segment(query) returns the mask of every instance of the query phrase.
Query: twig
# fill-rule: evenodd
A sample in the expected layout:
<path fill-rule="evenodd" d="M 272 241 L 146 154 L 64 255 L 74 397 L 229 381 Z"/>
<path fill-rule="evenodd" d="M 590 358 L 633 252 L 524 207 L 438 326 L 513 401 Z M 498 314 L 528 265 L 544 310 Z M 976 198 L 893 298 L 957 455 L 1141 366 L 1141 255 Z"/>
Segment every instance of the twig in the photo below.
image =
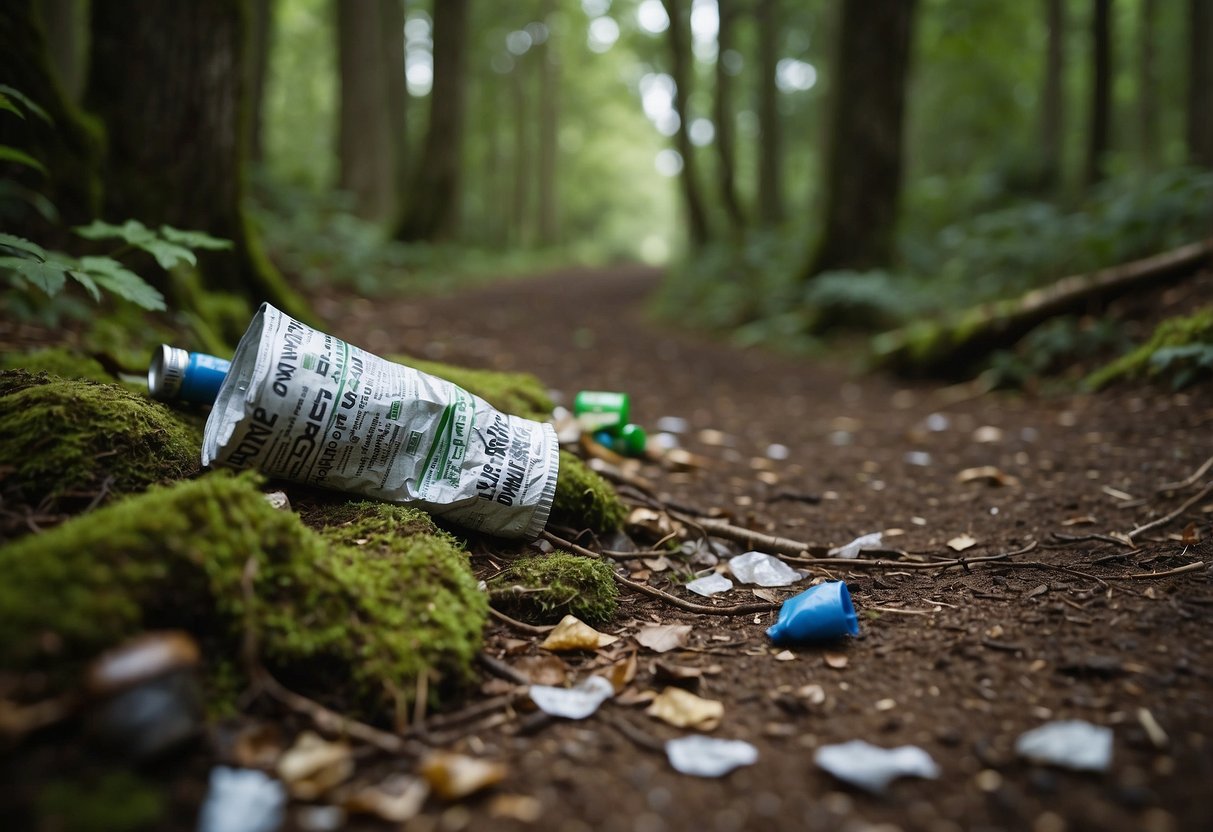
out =
<path fill-rule="evenodd" d="M 1136 573 L 1120 576 L 1118 578 L 1132 580 L 1161 578 L 1198 571 L 1207 565 L 1202 561 L 1188 564 L 1183 566 L 1161 572 L 1147 573 Z"/>
<path fill-rule="evenodd" d="M 489 612 L 493 617 L 514 628 L 527 633 L 535 635 L 542 635 L 547 633 L 554 629 L 554 625 L 532 625 L 513 618 L 501 612 L 494 608 L 490 607 Z"/>
<path fill-rule="evenodd" d="M 613 574 L 616 582 L 634 591 L 662 600 L 682 610 L 695 613 L 721 616 L 744 615 L 770 611 L 778 608 L 782 604 L 769 602 L 758 602 L 721 607 L 710 606 L 689 601 L 678 597 L 651 586 L 634 582 L 617 574 Z"/>
<path fill-rule="evenodd" d="M 1146 532 L 1166 525 L 1182 514 L 1198 502 L 1213 492 L 1213 482 L 1209 482 L 1202 489 L 1176 509 L 1164 516 L 1136 528 L 1126 534 L 1127 539 L 1131 540 Z"/>
<path fill-rule="evenodd" d="M 865 611 L 869 610 L 878 612 L 917 616 L 930 615 L 935 614 L 939 610 L 916 610 L 891 607 L 866 607 Z"/>
<path fill-rule="evenodd" d="M 672 515 L 683 522 L 696 523 L 704 530 L 715 536 L 724 538 L 765 552 L 799 556 L 803 556 L 813 548 L 810 544 L 788 538 L 768 534 L 733 525 L 721 520 L 710 518 L 700 518 L 695 521 L 679 512 L 671 511 Z"/>
<path fill-rule="evenodd" d="M 477 661 L 495 676 L 520 685 L 528 685 L 532 682 L 528 677 L 508 664 L 481 651 L 477 656 Z"/>
<path fill-rule="evenodd" d="M 1183 480 L 1164 484 L 1158 487 L 1157 494 L 1163 494 L 1183 490 L 1193 485 L 1201 479 L 1213 466 L 1213 455 L 1203 463 L 1191 474 Z"/>

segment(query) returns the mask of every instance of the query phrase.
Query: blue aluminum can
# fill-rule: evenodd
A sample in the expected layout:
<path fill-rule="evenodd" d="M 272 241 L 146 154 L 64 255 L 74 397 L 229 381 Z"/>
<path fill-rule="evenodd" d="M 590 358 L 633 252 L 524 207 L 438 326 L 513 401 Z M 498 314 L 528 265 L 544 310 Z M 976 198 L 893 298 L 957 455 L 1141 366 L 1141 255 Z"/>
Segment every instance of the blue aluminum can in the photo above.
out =
<path fill-rule="evenodd" d="M 230 368 L 231 361 L 203 353 L 193 353 L 168 345 L 161 345 L 152 358 L 148 372 L 148 392 L 153 398 L 165 401 L 181 401 L 212 405 Z"/>

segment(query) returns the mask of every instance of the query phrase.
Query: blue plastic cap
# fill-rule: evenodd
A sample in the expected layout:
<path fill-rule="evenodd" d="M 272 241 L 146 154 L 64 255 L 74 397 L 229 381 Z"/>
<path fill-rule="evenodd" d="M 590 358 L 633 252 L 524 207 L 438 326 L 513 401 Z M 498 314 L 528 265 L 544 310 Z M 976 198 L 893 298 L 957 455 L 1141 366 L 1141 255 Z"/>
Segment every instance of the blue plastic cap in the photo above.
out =
<path fill-rule="evenodd" d="M 775 644 L 835 640 L 846 635 L 856 636 L 859 632 L 858 619 L 845 583 L 840 581 L 816 585 L 785 601 L 781 607 L 777 620 L 766 632 Z"/>

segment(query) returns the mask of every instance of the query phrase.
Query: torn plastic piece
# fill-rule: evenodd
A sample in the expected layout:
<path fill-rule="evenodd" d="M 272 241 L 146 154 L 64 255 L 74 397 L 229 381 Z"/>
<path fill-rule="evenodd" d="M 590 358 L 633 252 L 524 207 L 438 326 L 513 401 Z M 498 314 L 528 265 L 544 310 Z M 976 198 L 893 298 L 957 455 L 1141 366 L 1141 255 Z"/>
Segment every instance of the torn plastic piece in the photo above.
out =
<path fill-rule="evenodd" d="M 731 590 L 735 586 L 729 578 L 719 573 L 714 573 L 707 576 L 693 580 L 685 585 L 689 591 L 705 597 Z"/>
<path fill-rule="evenodd" d="M 776 622 L 767 630 L 767 634 L 776 645 L 833 640 L 847 635 L 856 636 L 859 631 L 857 617 L 846 584 L 840 580 L 816 585 L 785 601 L 781 607 Z"/>
<path fill-rule="evenodd" d="M 198 832 L 274 832 L 282 826 L 287 796 L 282 783 L 255 769 L 238 769 L 219 766 L 211 770 L 209 788 L 199 816 Z"/>
<path fill-rule="evenodd" d="M 554 427 L 500 412 L 480 398 L 450 382 L 386 360 L 296 321 L 268 304 L 263 303 L 237 347 L 233 362 L 204 429 L 202 464 L 257 469 L 274 478 L 344 491 L 390 502 L 415 505 L 474 531 L 505 537 L 533 539 L 546 525 L 557 483 L 559 450 Z"/>
<path fill-rule="evenodd" d="M 832 557 L 849 558 L 856 558 L 863 549 L 877 549 L 882 546 L 883 532 L 875 532 L 863 535 L 843 546 L 834 548 L 829 550 L 828 555 Z"/>
<path fill-rule="evenodd" d="M 1112 753 L 1113 731 L 1109 728 L 1080 720 L 1064 720 L 1047 723 L 1020 735 L 1015 744 L 1016 753 L 1033 762 L 1080 770 L 1101 772 L 1109 769 Z"/>
<path fill-rule="evenodd" d="M 176 400 L 205 404 L 213 404 L 232 363 L 225 359 L 202 353 L 193 353 L 163 343 L 153 354 L 147 374 L 148 393 L 152 398 L 165 401 Z"/>
<path fill-rule="evenodd" d="M 773 556 L 755 551 L 751 551 L 731 558 L 728 563 L 730 571 L 739 582 L 767 587 L 788 586 L 802 579 L 805 575 Z"/>
<path fill-rule="evenodd" d="M 853 740 L 846 743 L 823 746 L 817 749 L 814 756 L 816 765 L 840 780 L 873 793 L 882 793 L 892 781 L 900 777 L 910 776 L 937 780 L 941 772 L 929 753 L 919 747 L 909 745 L 888 749 L 873 745 L 862 740 Z"/>
<path fill-rule="evenodd" d="M 683 774 L 709 778 L 720 777 L 739 767 L 754 764 L 758 759 L 758 751 L 752 744 L 739 740 L 732 740 L 693 734 L 684 737 L 668 740 L 665 745 L 668 760 L 673 768 Z"/>
<path fill-rule="evenodd" d="M 588 677 L 574 687 L 569 688 L 541 685 L 532 685 L 529 689 L 529 696 L 538 708 L 548 715 L 576 720 L 587 718 L 595 712 L 602 703 L 614 696 L 614 688 L 610 681 L 600 676 L 595 675 Z"/>

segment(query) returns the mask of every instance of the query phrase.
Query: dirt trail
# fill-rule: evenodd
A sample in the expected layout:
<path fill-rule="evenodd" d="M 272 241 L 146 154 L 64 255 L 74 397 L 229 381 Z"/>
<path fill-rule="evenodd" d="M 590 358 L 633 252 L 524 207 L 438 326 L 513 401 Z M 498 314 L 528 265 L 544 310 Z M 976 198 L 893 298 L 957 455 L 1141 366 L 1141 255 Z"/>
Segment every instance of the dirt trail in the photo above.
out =
<path fill-rule="evenodd" d="M 610 703 L 586 722 L 549 724 L 523 734 L 515 720 L 468 735 L 464 748 L 508 762 L 512 773 L 500 790 L 538 798 L 543 818 L 534 826 L 491 815 L 491 799 L 446 811 L 431 806 L 421 821 L 438 827 L 612 830 L 881 829 L 1199 829 L 1213 825 L 1213 733 L 1213 639 L 1206 623 L 1213 603 L 1213 496 L 1127 546 L 1110 539 L 1061 540 L 1130 530 L 1178 507 L 1195 489 L 1171 496 L 1156 493 L 1160 484 L 1182 479 L 1213 454 L 1213 392 L 1207 386 L 1176 395 L 1148 387 L 1044 400 L 1003 393 L 964 398 L 951 389 L 850 375 L 844 362 L 794 360 L 664 329 L 646 320 L 642 303 L 659 275 L 647 270 L 569 272 L 439 299 L 325 303 L 320 312 L 330 331 L 377 352 L 406 352 L 450 362 L 532 372 L 568 400 L 579 389 L 625 390 L 632 395 L 634 420 L 652 428 L 665 415 L 688 420 L 683 446 L 714 461 L 706 468 L 673 474 L 651 464 L 642 470 L 668 501 L 727 512 L 733 522 L 816 544 L 834 545 L 883 529 L 889 547 L 924 555 L 955 556 L 947 542 L 966 534 L 977 542 L 963 554 L 974 558 L 1036 546 L 1011 560 L 1039 566 L 842 570 L 861 614 L 861 636 L 836 649 L 846 666 L 828 667 L 822 647 L 805 647 L 779 658 L 764 636 L 770 615 L 723 618 L 682 613 L 651 599 L 629 595 L 613 630 L 634 634 L 638 622 L 691 623 L 690 649 L 660 655 L 641 649 L 635 690 L 658 689 L 656 662 L 701 668 L 700 695 L 724 702 L 724 719 L 713 735 L 748 740 L 759 749 L 759 762 L 716 781 L 682 776 L 637 737 L 662 741 L 684 733 L 644 715 L 643 707 Z M 816 747 L 859 738 L 886 747 L 914 743 L 929 752 L 944 772 L 937 780 L 898 780 L 882 798 L 851 790 L 812 765 Z M 1014 755 L 1015 737 L 1047 721 L 1073 718 L 1113 727 L 1115 756 L 1107 774 L 1081 774 L 1030 765 Z M 655 571 L 636 560 L 623 568 L 683 597 L 686 570 Z M 489 651 L 513 663 L 505 648 L 520 635 L 494 624 Z M 1005 484 L 957 480 L 963 470 L 992 465 Z M 1151 581 L 1124 576 L 1201 562 L 1204 568 Z M 568 660 L 574 679 L 589 671 L 592 656 Z M 755 601 L 748 588 L 738 587 L 728 601 Z"/>

